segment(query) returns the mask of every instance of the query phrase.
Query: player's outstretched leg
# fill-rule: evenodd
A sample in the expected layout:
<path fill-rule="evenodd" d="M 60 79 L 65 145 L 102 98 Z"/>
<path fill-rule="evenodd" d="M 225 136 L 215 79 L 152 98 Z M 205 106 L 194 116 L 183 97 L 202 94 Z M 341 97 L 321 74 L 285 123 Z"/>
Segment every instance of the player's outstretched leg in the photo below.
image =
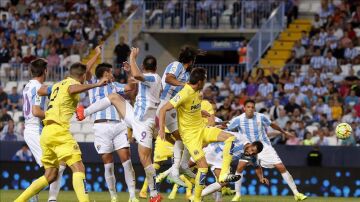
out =
<path fill-rule="evenodd" d="M 125 148 L 117 150 L 118 155 L 122 163 L 124 170 L 125 180 L 128 187 L 129 193 L 129 202 L 138 202 L 138 199 L 136 199 L 135 190 L 135 173 L 132 164 L 130 156 L 130 152 L 129 148 Z"/>
<path fill-rule="evenodd" d="M 14 202 L 27 202 L 30 198 L 34 196 L 43 189 L 51 183 L 56 180 L 58 169 L 56 168 L 46 168 L 45 170 L 45 174 L 33 182 L 32 183 Z"/>
<path fill-rule="evenodd" d="M 61 163 L 59 167 L 57 179 L 52 183 L 50 184 L 49 193 L 48 202 L 56 202 L 58 194 L 60 190 L 61 185 L 61 181 L 63 173 L 66 168 L 66 167 L 65 163 Z"/>
<path fill-rule="evenodd" d="M 81 160 L 74 163 L 70 162 L 72 161 L 70 160 L 66 163 L 71 166 L 70 167 L 73 173 L 73 177 L 72 181 L 73 187 L 75 191 L 77 198 L 79 202 L 90 202 L 88 192 L 86 188 L 85 168 L 84 165 Z M 77 159 L 81 159 L 80 155 Z M 73 157 L 73 159 L 76 159 L 76 157 Z"/>
<path fill-rule="evenodd" d="M 234 186 L 235 188 L 235 195 L 232 199 L 233 202 L 240 201 L 241 201 L 241 188 L 243 176 L 243 173 L 241 172 L 236 171 L 236 173 L 234 174 L 239 175 L 242 177 L 237 181 L 236 181 Z"/>
<path fill-rule="evenodd" d="M 206 174 L 207 176 L 208 169 L 208 165 L 206 161 L 205 157 L 201 157 L 196 163 L 198 167 L 198 170 L 196 175 L 195 182 L 194 195 L 193 202 L 201 202 L 202 197 L 201 196 L 203 190 L 205 186 Z"/>
<path fill-rule="evenodd" d="M 147 198 L 148 184 L 148 182 L 146 178 L 145 179 L 143 185 L 139 193 L 139 197 L 141 198 L 145 198 L 143 199 Z M 156 171 L 157 172 L 160 168 L 160 164 L 155 162 L 154 161 L 153 166 Z M 156 183 L 160 183 L 160 181 L 158 181 L 159 174 L 156 178 Z M 164 179 L 166 177 L 165 175 Z M 161 181 L 163 180 L 162 178 Z"/>
<path fill-rule="evenodd" d="M 230 134 L 223 131 L 218 135 L 218 141 L 220 142 L 224 142 L 223 159 L 222 167 L 221 172 L 219 178 L 219 182 L 227 182 L 236 181 L 241 177 L 239 176 L 230 174 L 230 166 L 232 159 L 232 149 L 234 144 L 233 144 L 236 139 L 236 137 Z"/>
<path fill-rule="evenodd" d="M 274 165 L 276 169 L 280 172 L 284 180 L 285 180 L 292 191 L 294 195 L 295 200 L 298 201 L 302 201 L 308 198 L 307 197 L 307 196 L 299 192 L 298 191 L 295 183 L 292 177 L 285 167 L 283 163 L 279 163 Z"/>

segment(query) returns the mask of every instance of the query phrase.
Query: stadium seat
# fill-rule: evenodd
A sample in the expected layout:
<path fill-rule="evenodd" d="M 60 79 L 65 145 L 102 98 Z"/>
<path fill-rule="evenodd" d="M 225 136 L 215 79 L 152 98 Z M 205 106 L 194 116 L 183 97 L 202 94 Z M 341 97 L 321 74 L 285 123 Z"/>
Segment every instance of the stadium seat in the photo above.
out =
<path fill-rule="evenodd" d="M 73 135 L 73 136 L 77 142 L 85 142 L 85 136 L 86 138 L 85 134 L 81 133 L 77 133 Z"/>
<path fill-rule="evenodd" d="M 6 73 L 6 69 L 10 69 L 10 65 L 7 63 L 2 63 L 0 67 L 0 77 L 5 77 L 6 76 L 5 73 Z"/>
<path fill-rule="evenodd" d="M 260 62 L 260 66 L 263 67 L 274 67 L 281 68 L 285 66 L 285 60 L 273 60 L 261 59 Z"/>
<path fill-rule="evenodd" d="M 284 32 L 283 32 L 280 35 L 279 40 L 284 41 L 296 41 L 300 39 L 301 39 L 301 33 Z"/>
<path fill-rule="evenodd" d="M 19 118 L 23 116 L 23 112 L 21 111 L 15 111 L 13 114 L 13 120 L 16 122 L 20 121 L 19 120 Z"/>
<path fill-rule="evenodd" d="M 271 49 L 272 50 L 292 50 L 292 47 L 293 49 L 295 43 L 293 42 L 287 42 L 279 41 L 275 41 Z"/>
<path fill-rule="evenodd" d="M 307 31 L 307 32 L 311 30 L 311 24 L 290 24 L 290 25 L 288 29 L 288 30 L 292 30 L 296 32 Z"/>
<path fill-rule="evenodd" d="M 265 58 L 266 59 L 270 60 L 277 59 L 287 60 L 291 55 L 291 51 L 281 51 L 273 50 L 269 50 L 266 55 Z"/>
<path fill-rule="evenodd" d="M 8 81 L 5 86 L 4 91 L 8 93 L 11 93 L 11 89 L 14 87 L 17 87 L 17 82 L 15 81 Z"/>
<path fill-rule="evenodd" d="M 308 19 L 297 19 L 293 21 L 292 24 L 298 24 L 307 25 L 311 25 L 312 23 L 312 21 Z"/>
<path fill-rule="evenodd" d="M 351 65 L 342 65 L 340 66 L 342 71 L 341 74 L 341 75 L 346 76 L 350 75 L 349 74 L 349 70 L 350 72 Z"/>
<path fill-rule="evenodd" d="M 79 123 L 73 123 L 71 124 L 70 125 L 70 132 L 73 133 L 81 133 L 81 124 Z"/>
<path fill-rule="evenodd" d="M 29 81 L 19 81 L 17 87 L 18 92 L 21 93 L 22 93 L 22 91 L 24 87 L 28 82 Z"/>

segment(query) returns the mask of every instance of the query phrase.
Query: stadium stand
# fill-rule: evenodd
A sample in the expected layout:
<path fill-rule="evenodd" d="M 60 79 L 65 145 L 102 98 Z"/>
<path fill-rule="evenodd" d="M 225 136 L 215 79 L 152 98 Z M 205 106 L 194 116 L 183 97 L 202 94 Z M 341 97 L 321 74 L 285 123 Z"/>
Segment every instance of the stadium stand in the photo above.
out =
<path fill-rule="evenodd" d="M 316 12 L 314 19 L 296 19 L 292 20 L 262 57 L 255 68 L 250 72 L 237 71 L 232 75 L 228 74 L 228 69 L 224 74 L 223 79 L 208 83 L 204 90 L 209 100 L 217 105 L 217 117 L 227 120 L 242 112 L 242 105 L 247 98 L 254 98 L 257 103 L 257 110 L 265 113 L 281 126 L 296 134 L 296 140 L 289 140 L 281 136 L 274 137 L 272 141 L 277 144 L 291 144 L 320 145 L 351 145 L 360 144 L 360 51 L 359 37 L 360 33 L 360 5 L 351 1 L 329 1 L 323 0 L 322 3 L 307 1 L 299 5 L 299 12 Z M 17 6 L 8 5 L 2 13 L 1 29 L 0 72 L 1 81 L 0 102 L 2 106 L 0 120 L 6 120 L 8 113 L 16 122 L 17 131 L 21 131 L 20 112 L 6 109 L 7 95 L 15 85 L 20 92 L 26 81 L 24 64 L 20 63 L 22 74 L 17 74 L 15 69 L 19 68 L 19 59 L 24 59 L 27 48 L 21 46 L 31 46 L 31 54 L 37 57 L 51 56 L 51 49 L 55 47 L 55 55 L 59 56 L 61 61 L 70 61 L 66 63 L 56 63 L 51 81 L 55 81 L 57 73 L 75 61 L 85 60 L 92 47 L 99 43 L 100 39 L 108 35 L 110 30 L 121 17 L 128 15 L 138 6 L 135 2 L 126 8 L 120 6 L 121 15 L 115 15 L 112 11 L 113 5 L 86 4 L 82 1 L 73 5 L 66 5 L 46 3 L 42 6 L 35 0 L 24 12 Z M 235 17 L 238 9 L 246 8 L 249 4 L 236 7 L 244 1 L 225 1 L 220 10 L 205 12 L 204 15 L 212 16 L 210 21 L 205 22 L 200 16 L 194 23 L 192 14 L 187 12 L 185 21 L 181 21 L 181 4 L 171 5 L 172 1 L 146 1 L 146 28 L 179 28 L 184 23 L 196 27 L 219 29 L 225 26 L 231 29 L 251 25 L 259 26 L 263 18 L 267 18 L 272 10 L 277 4 L 275 0 L 272 9 L 261 16 L 249 17 L 245 24 L 229 21 Z M 93 141 L 91 120 L 79 123 L 73 119 L 71 130 L 78 141 Z M 340 122 L 350 122 L 354 131 L 352 138 L 345 141 L 337 140 L 332 129 Z M 34 37 L 24 37 L 22 23 L 26 26 L 25 31 Z M 167 13 L 170 7 L 179 8 L 176 13 Z M 62 10 L 56 16 L 51 14 L 52 9 Z M 88 19 L 92 13 L 100 24 Z M 50 33 L 48 38 L 40 37 L 40 30 L 46 34 Z M 87 48 L 79 48 L 86 39 Z M 7 121 L 2 121 L 0 129 L 5 127 Z M 321 54 L 315 57 L 317 49 Z M 202 11 L 199 4 L 199 16 Z M 43 15 L 34 15 L 38 11 Z M 260 17 L 259 24 L 254 23 Z M 7 23 L 14 18 L 14 23 Z M 35 27 L 41 28 L 37 33 Z M 261 10 L 261 5 L 255 8 Z M 76 15 L 77 11 L 83 14 Z"/>

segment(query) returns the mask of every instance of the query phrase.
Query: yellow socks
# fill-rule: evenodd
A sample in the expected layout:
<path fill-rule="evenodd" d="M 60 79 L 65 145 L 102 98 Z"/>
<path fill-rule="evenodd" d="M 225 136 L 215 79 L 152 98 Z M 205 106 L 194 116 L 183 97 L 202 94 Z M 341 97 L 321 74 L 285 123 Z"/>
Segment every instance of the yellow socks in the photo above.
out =
<path fill-rule="evenodd" d="M 78 198 L 79 202 L 89 202 L 89 197 L 88 193 L 86 189 L 86 185 L 85 174 L 82 172 L 74 172 L 72 181 L 73 183 L 73 187 Z"/>
<path fill-rule="evenodd" d="M 147 193 L 148 186 L 148 182 L 146 178 L 145 179 L 143 185 L 140 191 L 142 193 Z"/>
<path fill-rule="evenodd" d="M 236 138 L 235 136 L 232 136 L 227 139 L 226 139 L 224 143 L 223 156 L 223 161 L 220 176 L 222 176 L 224 174 L 228 174 L 230 171 L 230 165 L 232 161 L 232 154 L 231 150 L 233 146 L 233 142 L 234 142 Z"/>
<path fill-rule="evenodd" d="M 35 181 L 14 201 L 16 202 L 27 202 L 31 197 L 35 195 L 39 192 L 44 188 L 49 185 L 47 180 L 44 175 Z"/>
<path fill-rule="evenodd" d="M 194 197 L 194 202 L 201 202 L 201 195 L 203 188 L 204 190 L 205 185 L 205 181 L 208 170 L 208 168 L 198 168 L 197 174 L 195 180 Z"/>
<path fill-rule="evenodd" d="M 186 191 L 186 198 L 189 199 L 187 198 L 191 197 L 192 191 L 192 182 L 188 180 L 188 178 L 183 175 L 180 175 L 180 179 L 185 182 L 186 186 L 187 186 Z"/>

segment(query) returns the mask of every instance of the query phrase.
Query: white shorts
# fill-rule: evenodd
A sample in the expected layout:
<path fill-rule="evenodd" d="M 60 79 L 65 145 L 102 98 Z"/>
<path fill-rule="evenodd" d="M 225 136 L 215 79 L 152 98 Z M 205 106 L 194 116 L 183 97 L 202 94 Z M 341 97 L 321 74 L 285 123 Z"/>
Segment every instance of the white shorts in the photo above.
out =
<path fill-rule="evenodd" d="M 274 168 L 274 165 L 277 164 L 282 163 L 282 162 L 274 148 L 272 146 L 265 144 L 264 145 L 263 150 L 258 155 L 258 159 L 260 163 L 261 166 L 265 168 Z"/>
<path fill-rule="evenodd" d="M 38 130 L 40 129 L 33 129 L 26 127 L 25 126 L 24 133 L 24 139 L 36 161 L 39 166 L 42 167 L 41 159 L 42 155 L 42 152 L 40 144 L 40 139 L 41 131 Z"/>
<path fill-rule="evenodd" d="M 207 162 L 207 163 L 210 167 L 211 171 L 214 171 L 216 169 L 221 169 L 222 167 L 223 158 L 222 157 L 222 152 L 218 153 L 214 152 L 212 148 L 212 147 L 207 146 L 209 147 L 207 147 L 203 149 L 205 153 L 205 158 Z"/>
<path fill-rule="evenodd" d="M 155 116 L 154 119 L 149 119 L 145 121 L 140 121 L 135 118 L 134 113 L 133 107 L 127 102 L 126 103 L 126 113 L 124 121 L 125 119 L 126 124 L 131 125 L 131 127 L 133 131 L 133 136 L 139 144 L 143 146 L 148 148 L 152 148 L 152 145 L 155 127 Z"/>
<path fill-rule="evenodd" d="M 98 154 L 104 154 L 111 153 L 120 149 L 129 147 L 130 146 L 128 141 L 127 132 L 127 127 L 123 121 L 119 122 L 113 122 L 95 123 L 93 127 L 95 136 L 94 144 L 96 151 L 97 149 Z"/>
<path fill-rule="evenodd" d="M 177 112 L 176 109 L 171 109 L 173 110 L 167 111 L 165 117 L 165 121 L 166 127 L 169 131 L 171 133 L 177 130 L 178 130 Z M 163 100 L 161 100 L 159 105 L 158 107 L 157 116 L 158 116 L 160 108 L 163 106 L 169 101 Z"/>

